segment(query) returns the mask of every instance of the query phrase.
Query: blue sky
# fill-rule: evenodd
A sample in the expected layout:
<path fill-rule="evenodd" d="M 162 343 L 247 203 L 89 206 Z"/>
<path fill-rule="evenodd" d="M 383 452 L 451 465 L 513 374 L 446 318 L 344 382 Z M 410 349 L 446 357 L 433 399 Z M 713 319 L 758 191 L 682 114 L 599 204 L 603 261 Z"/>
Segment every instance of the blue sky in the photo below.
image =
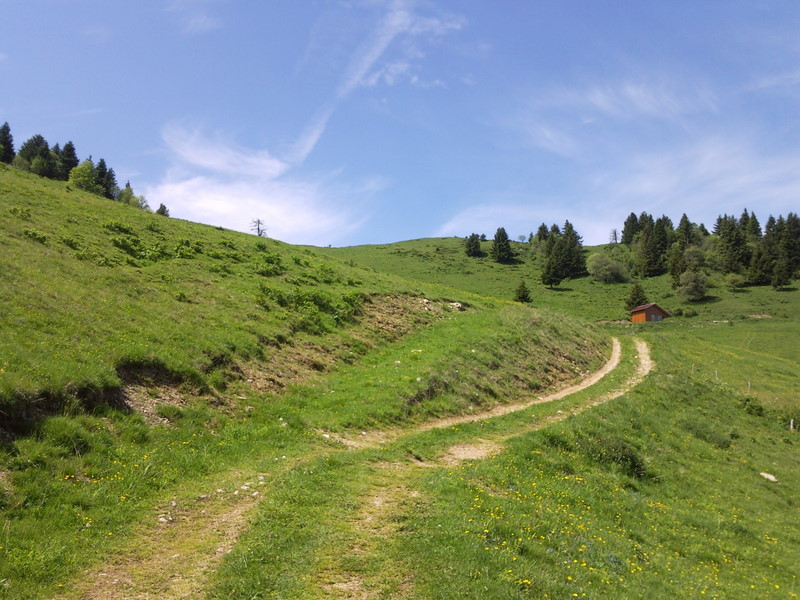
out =
<path fill-rule="evenodd" d="M 81 158 L 100 156 L 155 207 L 164 202 L 172 216 L 247 231 L 253 218 L 263 219 L 270 237 L 293 243 L 337 246 L 478 233 L 490 236 L 502 225 L 513 239 L 536 230 L 540 223 L 571 221 L 587 244 L 604 243 L 631 211 L 670 216 L 676 223 L 682 213 L 709 226 L 721 212 L 739 214 L 746 207 L 762 219 L 800 209 L 800 2 L 721 0 L 576 1 L 572 0 L 144 0 L 138 3 L 85 0 L 0 0 L 0 123 L 8 120 L 17 147 L 38 132 L 52 144 L 73 140 Z"/>

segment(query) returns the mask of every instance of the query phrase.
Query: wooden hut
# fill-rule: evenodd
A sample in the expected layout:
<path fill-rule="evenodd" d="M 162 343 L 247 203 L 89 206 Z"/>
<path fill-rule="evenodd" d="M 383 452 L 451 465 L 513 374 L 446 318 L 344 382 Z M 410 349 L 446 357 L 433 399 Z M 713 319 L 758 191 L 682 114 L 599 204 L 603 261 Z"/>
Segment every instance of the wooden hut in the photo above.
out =
<path fill-rule="evenodd" d="M 655 303 L 650 303 L 633 308 L 630 312 L 632 322 L 656 322 L 660 321 L 664 318 L 673 316 L 671 314 L 659 306 Z"/>

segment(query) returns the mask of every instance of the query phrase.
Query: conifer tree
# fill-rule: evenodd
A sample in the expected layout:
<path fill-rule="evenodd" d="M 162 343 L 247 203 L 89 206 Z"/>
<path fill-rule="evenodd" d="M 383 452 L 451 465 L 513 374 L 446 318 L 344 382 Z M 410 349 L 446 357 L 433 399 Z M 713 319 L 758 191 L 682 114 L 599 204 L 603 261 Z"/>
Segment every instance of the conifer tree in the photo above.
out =
<path fill-rule="evenodd" d="M 472 233 L 467 239 L 465 245 L 465 251 L 467 256 L 472 257 L 476 257 L 481 256 L 480 236 L 476 233 Z"/>
<path fill-rule="evenodd" d="M 633 241 L 634 237 L 640 230 L 637 214 L 631 212 L 624 222 L 621 238 L 621 244 L 630 245 Z"/>
<path fill-rule="evenodd" d="M 528 288 L 524 280 L 521 280 L 515 291 L 514 300 L 518 302 L 527 303 L 531 302 L 530 290 Z"/>
<path fill-rule="evenodd" d="M 634 308 L 646 304 L 648 301 L 646 294 L 640 283 L 637 281 L 632 284 L 629 294 L 625 302 L 625 306 L 626 310 L 630 311 Z"/>
<path fill-rule="evenodd" d="M 15 156 L 14 143 L 9 124 L 6 121 L 0 128 L 0 162 L 11 164 Z"/>
<path fill-rule="evenodd" d="M 80 162 L 77 155 L 75 147 L 72 141 L 68 141 L 56 156 L 56 164 L 54 178 L 65 181 L 68 180 L 70 171 L 77 166 Z"/>
<path fill-rule="evenodd" d="M 492 259 L 501 263 L 510 262 L 513 258 L 513 253 L 511 247 L 509 238 L 504 228 L 500 226 L 497 230 L 494 237 L 490 252 Z"/>

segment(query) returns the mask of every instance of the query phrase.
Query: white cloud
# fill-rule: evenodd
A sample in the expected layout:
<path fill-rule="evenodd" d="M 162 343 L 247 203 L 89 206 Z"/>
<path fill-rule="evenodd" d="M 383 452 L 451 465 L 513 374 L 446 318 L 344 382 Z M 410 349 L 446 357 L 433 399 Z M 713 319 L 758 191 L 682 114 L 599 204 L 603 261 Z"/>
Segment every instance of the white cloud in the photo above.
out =
<path fill-rule="evenodd" d="M 724 212 L 736 212 L 746 207 L 759 213 L 783 214 L 796 209 L 797 199 L 800 195 L 800 152 L 790 152 L 780 155 L 760 155 L 752 141 L 719 137 L 698 140 L 683 147 L 631 157 L 617 169 L 607 174 L 596 182 L 596 191 L 603 197 L 616 199 L 621 205 L 633 206 L 636 201 L 647 203 L 650 208 L 674 216 L 685 213 L 695 220 L 710 220 Z"/>
<path fill-rule="evenodd" d="M 382 180 L 374 179 L 351 184 L 341 183 L 333 176 L 310 178 L 290 177 L 291 163 L 274 157 L 265 151 L 255 151 L 204 136 L 199 131 L 173 124 L 164 128 L 162 135 L 172 167 L 162 181 L 145 189 L 144 193 L 151 205 L 156 206 L 162 203 L 169 207 L 172 216 L 247 232 L 252 218 L 264 219 L 270 237 L 293 243 L 323 245 L 339 243 L 365 224 L 371 214 L 362 207 L 386 185 Z"/>
<path fill-rule="evenodd" d="M 189 130 L 177 124 L 170 124 L 163 130 L 162 136 L 167 148 L 177 160 L 189 166 L 201 168 L 232 176 L 249 176 L 265 179 L 274 179 L 287 171 L 289 164 L 272 156 L 267 151 L 258 151 L 233 146 L 221 139 L 212 140 L 205 137 L 197 130 Z"/>
<path fill-rule="evenodd" d="M 221 28 L 222 22 L 210 12 L 209 7 L 215 0 L 172 0 L 168 6 L 168 10 L 176 15 L 181 25 L 183 31 L 188 34 L 199 35 Z"/>
<path fill-rule="evenodd" d="M 542 102 L 545 107 L 571 111 L 585 112 L 597 115 L 627 120 L 636 118 L 671 119 L 685 115 L 703 112 L 717 112 L 717 103 L 714 93 L 704 85 L 695 83 L 677 85 L 672 81 L 620 81 L 603 85 L 595 85 L 579 89 L 566 89 L 556 90 L 544 95 Z"/>
<path fill-rule="evenodd" d="M 342 200 L 318 183 L 295 181 L 243 180 L 232 182 L 205 176 L 183 177 L 172 178 L 168 176 L 165 181 L 145 190 L 146 197 L 153 206 L 163 203 L 169 207 L 172 216 L 249 233 L 251 220 L 258 218 L 265 222 L 268 236 L 287 242 L 318 245 L 336 244 L 364 225 L 364 217 L 357 218 L 347 210 L 336 210 L 334 200 Z"/>
<path fill-rule="evenodd" d="M 410 40 L 421 37 L 428 39 L 439 37 L 462 28 L 464 24 L 463 18 L 457 16 L 437 17 L 422 16 L 412 11 L 412 3 L 407 0 L 392 0 L 387 3 L 388 9 L 379 23 L 370 36 L 353 54 L 338 87 L 337 98 L 344 99 L 360 86 L 373 87 L 379 82 L 392 86 L 404 75 L 413 83 L 412 63 L 425 57 Z M 408 42 L 403 50 L 403 58 L 378 67 L 375 71 L 371 72 L 393 42 L 402 36 L 406 36 Z"/>
<path fill-rule="evenodd" d="M 491 239 L 498 227 L 504 227 L 511 239 L 516 239 L 520 235 L 527 235 L 538 228 L 539 224 L 543 222 L 549 224 L 555 222 L 561 224 L 565 217 L 562 205 L 557 202 L 541 201 L 534 205 L 530 203 L 523 204 L 477 204 L 460 212 L 438 228 L 434 234 L 435 237 L 458 236 L 462 237 L 474 233 L 484 233 Z"/>
<path fill-rule="evenodd" d="M 759 79 L 749 87 L 747 91 L 780 90 L 795 88 L 800 85 L 800 69 L 797 70 L 764 76 Z"/>

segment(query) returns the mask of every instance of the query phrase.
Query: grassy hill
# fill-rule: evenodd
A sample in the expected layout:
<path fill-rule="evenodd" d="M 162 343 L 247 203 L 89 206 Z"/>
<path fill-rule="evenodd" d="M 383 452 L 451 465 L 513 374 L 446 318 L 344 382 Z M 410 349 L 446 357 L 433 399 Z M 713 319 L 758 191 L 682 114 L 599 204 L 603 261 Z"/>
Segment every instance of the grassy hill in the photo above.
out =
<path fill-rule="evenodd" d="M 668 309 L 691 308 L 697 314 L 642 326 L 621 322 L 627 287 L 577 279 L 551 291 L 540 285 L 536 263 L 523 254 L 510 266 L 464 256 L 463 240 L 452 238 L 343 249 L 305 248 L 147 213 L 0 165 L 0 593 L 0 598 L 267 598 L 506 598 L 797 597 L 800 527 L 792 518 L 800 488 L 797 434 L 788 425 L 800 419 L 799 291 L 713 289 L 704 304 L 688 306 L 673 296 L 665 278 L 645 281 L 648 294 Z M 612 336 L 621 342 L 622 361 L 610 375 L 584 390 L 542 403 L 535 400 L 598 369 L 610 356 Z M 649 343 L 656 370 L 637 377 L 637 341 Z M 509 302 L 520 278 L 533 290 L 533 307 Z M 486 412 L 511 404 L 520 410 L 506 414 Z"/>

